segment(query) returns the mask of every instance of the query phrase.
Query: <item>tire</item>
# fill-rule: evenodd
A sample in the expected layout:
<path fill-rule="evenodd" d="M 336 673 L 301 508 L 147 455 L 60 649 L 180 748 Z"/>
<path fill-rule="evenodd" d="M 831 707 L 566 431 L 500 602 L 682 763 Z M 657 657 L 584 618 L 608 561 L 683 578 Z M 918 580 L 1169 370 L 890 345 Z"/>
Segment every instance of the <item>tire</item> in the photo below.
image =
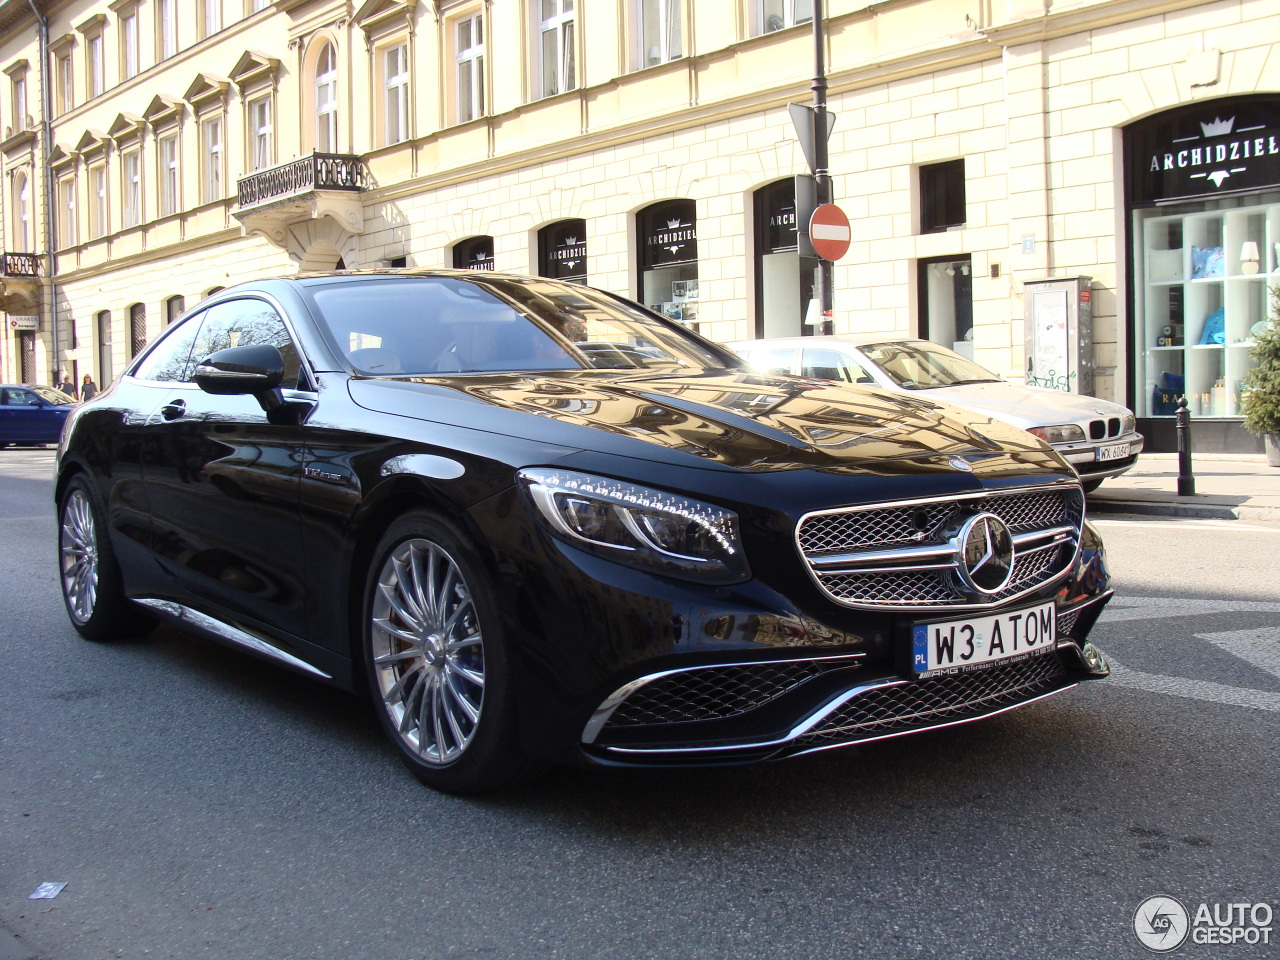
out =
<path fill-rule="evenodd" d="M 404 763 L 425 784 L 444 793 L 470 794 L 501 788 L 528 778 L 542 766 L 522 754 L 516 729 L 512 666 L 490 576 L 465 538 L 453 526 L 434 514 L 412 511 L 394 522 L 377 545 L 364 592 L 362 639 L 364 664 L 379 721 Z"/>
<path fill-rule="evenodd" d="M 1083 490 L 1087 494 L 1094 492 L 1100 487 L 1103 482 L 1102 478 L 1087 480 L 1082 481 Z"/>
<path fill-rule="evenodd" d="M 85 639 L 97 641 L 138 636 L 155 627 L 155 620 L 125 596 L 120 570 L 112 549 L 96 494 L 87 480 L 79 476 L 72 479 L 64 492 L 59 505 L 59 570 L 64 602 L 73 626 Z"/>

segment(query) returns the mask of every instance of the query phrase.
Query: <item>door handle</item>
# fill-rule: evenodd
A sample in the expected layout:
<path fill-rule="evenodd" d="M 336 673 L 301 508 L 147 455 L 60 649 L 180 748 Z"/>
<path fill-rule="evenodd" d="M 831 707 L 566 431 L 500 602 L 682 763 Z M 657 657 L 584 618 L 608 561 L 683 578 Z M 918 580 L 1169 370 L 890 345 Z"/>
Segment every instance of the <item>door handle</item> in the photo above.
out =
<path fill-rule="evenodd" d="M 165 420 L 170 421 L 180 418 L 185 415 L 186 409 L 185 401 L 181 399 L 176 399 L 162 406 L 161 411 L 162 416 Z"/>

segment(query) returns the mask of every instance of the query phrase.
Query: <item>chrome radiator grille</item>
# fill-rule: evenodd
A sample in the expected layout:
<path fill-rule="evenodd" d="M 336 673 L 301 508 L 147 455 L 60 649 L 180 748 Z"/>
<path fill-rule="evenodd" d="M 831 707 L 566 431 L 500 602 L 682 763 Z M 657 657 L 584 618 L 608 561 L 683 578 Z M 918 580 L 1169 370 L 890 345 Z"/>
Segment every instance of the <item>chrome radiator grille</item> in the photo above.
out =
<path fill-rule="evenodd" d="M 924 606 L 979 607 L 1003 602 L 1030 592 L 1068 571 L 1075 558 L 1084 516 L 1084 498 L 1079 486 L 1064 485 L 1042 490 L 1026 490 L 860 507 L 810 514 L 797 527 L 797 544 L 818 585 L 834 600 L 848 607 L 911 608 Z M 979 595 L 965 589 L 958 574 L 962 555 L 955 533 L 963 521 L 978 514 L 992 514 L 1004 523 L 1013 541 L 1013 572 L 1007 584 L 993 595 Z"/>
<path fill-rule="evenodd" d="M 804 751 L 828 744 L 846 743 L 954 722 L 1017 705 L 1062 687 L 1067 678 L 1060 657 L 1049 654 L 1015 664 L 995 667 L 974 673 L 936 677 L 923 681 L 873 689 L 854 697 L 797 740 L 795 746 Z"/>

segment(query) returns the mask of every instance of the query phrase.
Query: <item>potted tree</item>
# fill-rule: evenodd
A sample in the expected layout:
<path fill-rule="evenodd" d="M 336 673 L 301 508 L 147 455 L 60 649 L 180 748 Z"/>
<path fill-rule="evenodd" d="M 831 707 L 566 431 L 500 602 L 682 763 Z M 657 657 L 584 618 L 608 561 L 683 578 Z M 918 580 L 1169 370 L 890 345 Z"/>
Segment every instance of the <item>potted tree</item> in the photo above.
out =
<path fill-rule="evenodd" d="M 1244 418 L 1244 425 L 1250 432 L 1263 437 L 1269 466 L 1280 467 L 1280 287 L 1273 287 L 1270 291 L 1272 305 L 1270 322 L 1262 325 L 1250 350 L 1250 356 L 1255 365 L 1247 374 L 1241 399 L 1241 408 Z"/>

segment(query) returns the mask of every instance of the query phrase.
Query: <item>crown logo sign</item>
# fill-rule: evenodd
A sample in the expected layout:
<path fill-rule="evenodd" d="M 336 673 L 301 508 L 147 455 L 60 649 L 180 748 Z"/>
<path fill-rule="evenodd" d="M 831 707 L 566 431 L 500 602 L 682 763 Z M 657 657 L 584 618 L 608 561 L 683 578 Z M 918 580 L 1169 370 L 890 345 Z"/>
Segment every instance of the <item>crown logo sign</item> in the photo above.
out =
<path fill-rule="evenodd" d="M 1215 117 L 1214 121 L 1210 123 L 1201 122 L 1200 124 L 1205 138 L 1223 135 L 1232 133 L 1235 117 L 1225 120 Z"/>
<path fill-rule="evenodd" d="M 668 220 L 667 223 L 668 228 L 675 229 L 681 227 L 682 223 L 680 219 L 678 218 L 672 220 Z"/>

